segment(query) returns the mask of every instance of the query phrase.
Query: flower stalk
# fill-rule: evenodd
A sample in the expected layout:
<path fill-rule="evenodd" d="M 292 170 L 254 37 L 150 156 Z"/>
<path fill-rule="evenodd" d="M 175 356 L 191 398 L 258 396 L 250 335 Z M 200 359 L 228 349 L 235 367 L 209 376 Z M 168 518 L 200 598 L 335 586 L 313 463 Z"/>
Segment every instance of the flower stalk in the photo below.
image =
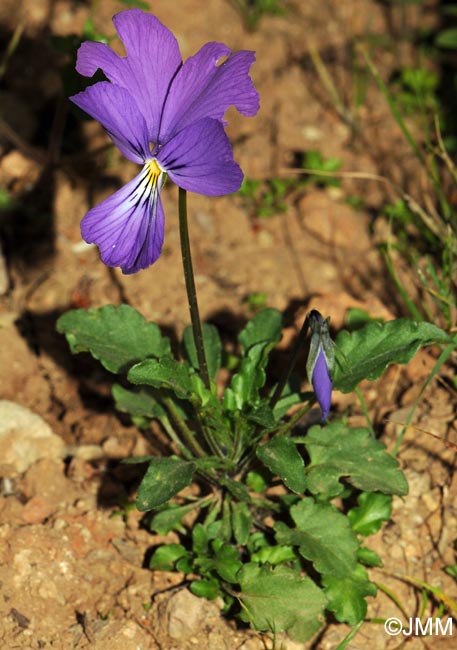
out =
<path fill-rule="evenodd" d="M 197 298 L 191 253 L 188 225 L 187 208 L 187 195 L 186 190 L 179 188 L 179 202 L 178 206 L 179 216 L 179 225 L 181 252 L 185 281 L 187 295 L 192 327 L 200 374 L 201 378 L 207 389 L 210 389 L 210 381 L 204 346 L 202 329 Z"/>

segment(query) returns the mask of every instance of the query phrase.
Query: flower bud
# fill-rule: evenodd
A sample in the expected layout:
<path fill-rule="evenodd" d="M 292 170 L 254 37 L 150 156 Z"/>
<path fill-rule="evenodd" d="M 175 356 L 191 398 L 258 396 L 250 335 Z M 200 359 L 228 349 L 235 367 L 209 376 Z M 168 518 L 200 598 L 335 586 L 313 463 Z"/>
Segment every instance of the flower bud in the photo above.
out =
<path fill-rule="evenodd" d="M 329 319 L 324 319 L 318 311 L 312 310 L 308 316 L 311 333 L 310 349 L 306 366 L 308 377 L 313 386 L 314 391 L 322 412 L 322 421 L 327 418 L 331 405 L 332 382 L 331 377 L 335 365 L 334 344 L 330 337 L 329 330 Z"/>

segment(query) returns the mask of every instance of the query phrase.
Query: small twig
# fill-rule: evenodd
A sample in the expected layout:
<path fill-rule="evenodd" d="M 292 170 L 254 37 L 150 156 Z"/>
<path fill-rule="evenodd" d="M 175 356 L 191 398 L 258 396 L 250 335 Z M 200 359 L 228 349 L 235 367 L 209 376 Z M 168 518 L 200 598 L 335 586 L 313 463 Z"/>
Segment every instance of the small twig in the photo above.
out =
<path fill-rule="evenodd" d="M 25 26 L 24 22 L 17 25 L 17 26 L 12 35 L 7 47 L 2 61 L 0 65 L 0 81 L 6 72 L 9 62 L 11 58 L 18 46 Z"/>

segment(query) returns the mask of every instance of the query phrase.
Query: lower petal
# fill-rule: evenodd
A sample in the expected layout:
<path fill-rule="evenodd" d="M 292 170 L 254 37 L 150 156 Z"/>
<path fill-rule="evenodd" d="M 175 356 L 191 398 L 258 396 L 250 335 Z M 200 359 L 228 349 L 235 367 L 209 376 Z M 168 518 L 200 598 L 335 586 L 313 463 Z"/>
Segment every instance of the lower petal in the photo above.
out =
<path fill-rule="evenodd" d="M 243 174 L 240 168 L 233 158 L 232 147 L 221 123 L 217 119 L 205 118 L 181 131 L 162 147 L 157 154 L 157 158 L 174 183 L 184 189 L 208 196 L 218 196 L 235 192 L 240 188 L 243 178 Z"/>
<path fill-rule="evenodd" d="M 162 173 L 152 174 L 150 165 L 146 164 L 142 171 L 138 176 L 100 204 L 89 211 L 82 221 L 81 228 L 83 239 L 89 243 L 94 243 L 99 247 L 102 260 L 108 267 L 120 267 L 124 274 L 132 274 L 153 264 L 161 254 L 164 232 L 164 214 L 160 196 Z"/>

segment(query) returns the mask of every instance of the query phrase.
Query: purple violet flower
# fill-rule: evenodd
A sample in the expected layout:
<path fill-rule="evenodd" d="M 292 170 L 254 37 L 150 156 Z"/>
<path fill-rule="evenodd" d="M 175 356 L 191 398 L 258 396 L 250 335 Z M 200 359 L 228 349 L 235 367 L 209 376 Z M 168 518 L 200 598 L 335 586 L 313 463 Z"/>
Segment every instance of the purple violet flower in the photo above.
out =
<path fill-rule="evenodd" d="M 223 195 L 238 191 L 244 175 L 233 158 L 232 148 L 224 130 L 224 114 L 231 104 L 244 116 L 255 116 L 259 107 L 259 98 L 248 72 L 255 59 L 254 51 L 240 51 L 233 54 L 223 43 L 209 42 L 183 64 L 176 38 L 156 17 L 135 8 L 118 13 L 112 20 L 128 55 L 121 58 L 105 44 L 98 42 L 85 42 L 79 47 L 76 68 L 79 73 L 90 78 L 100 68 L 109 81 L 98 82 L 70 98 L 79 107 L 101 123 L 115 144 L 128 159 L 143 166 L 141 172 L 131 181 L 86 214 L 81 223 L 82 236 L 86 242 L 98 244 L 104 264 L 113 267 L 120 266 L 124 274 L 134 273 L 153 264 L 161 254 L 164 234 L 164 213 L 159 193 L 167 175 L 181 188 L 209 196 Z"/>
<path fill-rule="evenodd" d="M 312 310 L 308 316 L 311 334 L 310 348 L 307 363 L 307 372 L 309 380 L 312 383 L 314 391 L 322 412 L 322 420 L 326 420 L 330 410 L 331 404 L 332 383 L 331 376 L 335 363 L 334 344 L 330 337 L 328 319 L 324 320 L 321 314 L 316 310 Z"/>

